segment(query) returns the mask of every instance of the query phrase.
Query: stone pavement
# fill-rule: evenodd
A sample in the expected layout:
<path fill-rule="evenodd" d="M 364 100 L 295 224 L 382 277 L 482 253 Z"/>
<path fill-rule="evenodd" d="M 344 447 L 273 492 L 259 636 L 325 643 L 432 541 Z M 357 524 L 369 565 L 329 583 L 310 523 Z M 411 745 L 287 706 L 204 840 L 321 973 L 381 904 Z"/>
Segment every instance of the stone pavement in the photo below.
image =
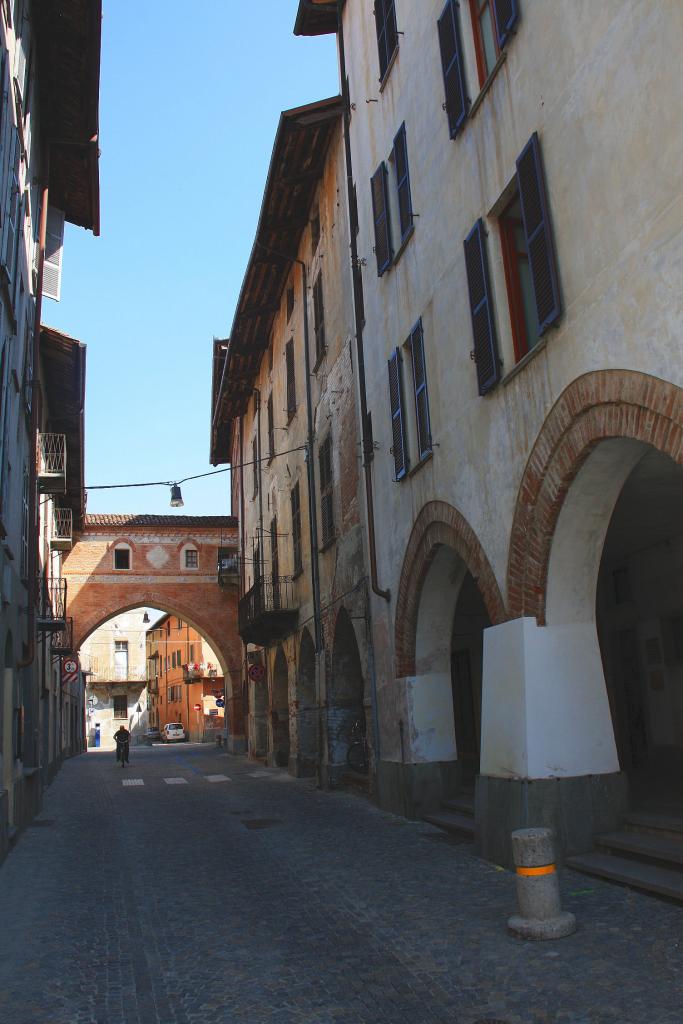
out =
<path fill-rule="evenodd" d="M 0 869 L 0 1023 L 5 1024 L 394 1024 L 473 1024 L 478 1021 L 533 1024 L 677 1024 L 683 1020 L 683 909 L 566 871 L 562 878 L 564 906 L 578 916 L 578 933 L 554 943 L 530 944 L 506 935 L 505 920 L 514 907 L 514 876 L 473 857 L 469 846 L 448 841 L 428 826 L 387 815 L 358 796 L 317 791 L 313 785 L 205 746 L 133 748 L 131 765 L 122 771 L 110 755 L 93 752 L 67 762 L 47 793 L 42 817 L 23 836 Z"/>

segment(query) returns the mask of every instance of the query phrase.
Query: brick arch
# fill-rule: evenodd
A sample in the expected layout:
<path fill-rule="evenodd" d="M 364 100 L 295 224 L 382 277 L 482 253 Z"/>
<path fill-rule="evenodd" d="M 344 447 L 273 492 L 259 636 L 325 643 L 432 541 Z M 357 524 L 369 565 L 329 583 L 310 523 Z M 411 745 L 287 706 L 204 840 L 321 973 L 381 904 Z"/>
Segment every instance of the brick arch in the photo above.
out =
<path fill-rule="evenodd" d="M 439 547 L 446 546 L 454 550 L 461 558 L 476 581 L 492 624 L 502 622 L 508 617 L 498 584 L 483 547 L 469 524 L 457 509 L 444 501 L 431 501 L 423 507 L 414 524 L 406 550 L 398 590 L 395 625 L 396 676 L 400 677 L 413 675 L 415 671 L 415 653 L 418 616 L 423 586 L 429 569 Z"/>
<path fill-rule="evenodd" d="M 144 607 L 154 608 L 171 615 L 176 616 L 198 631 L 206 640 L 215 652 L 221 664 L 221 670 L 226 678 L 234 677 L 240 670 L 240 663 L 235 663 L 234 656 L 216 637 L 221 635 L 216 630 L 217 623 L 211 618 L 197 613 L 195 608 L 175 598 L 169 603 L 168 596 L 153 590 L 140 590 L 139 594 L 128 593 L 124 604 L 115 598 L 99 606 L 96 610 L 79 615 L 77 609 L 74 618 L 74 647 L 77 651 L 92 633 L 111 618 L 135 608 Z M 73 606 L 67 609 L 71 612 L 75 610 Z"/>
<path fill-rule="evenodd" d="M 560 511 L 573 480 L 588 457 L 601 441 L 614 438 L 625 438 L 644 442 L 668 455 L 678 464 L 683 464 L 683 392 L 676 385 L 640 372 L 625 370 L 602 370 L 585 374 L 572 382 L 556 402 L 545 421 L 529 457 L 519 489 L 512 528 L 508 561 L 507 598 L 510 617 L 535 616 L 539 624 L 545 624 L 547 583 L 551 547 Z"/>

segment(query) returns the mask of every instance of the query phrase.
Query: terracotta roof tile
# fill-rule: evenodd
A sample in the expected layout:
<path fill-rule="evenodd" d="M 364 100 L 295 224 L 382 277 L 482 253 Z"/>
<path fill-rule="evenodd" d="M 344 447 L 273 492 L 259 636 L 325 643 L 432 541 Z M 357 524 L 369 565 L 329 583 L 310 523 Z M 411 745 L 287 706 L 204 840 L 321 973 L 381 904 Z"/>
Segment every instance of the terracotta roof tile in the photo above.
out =
<path fill-rule="evenodd" d="M 85 527 L 109 526 L 124 527 L 149 527 L 153 526 L 174 527 L 224 528 L 237 527 L 238 521 L 236 517 L 228 516 L 201 516 L 167 515 L 111 514 L 86 514 L 85 519 Z"/>

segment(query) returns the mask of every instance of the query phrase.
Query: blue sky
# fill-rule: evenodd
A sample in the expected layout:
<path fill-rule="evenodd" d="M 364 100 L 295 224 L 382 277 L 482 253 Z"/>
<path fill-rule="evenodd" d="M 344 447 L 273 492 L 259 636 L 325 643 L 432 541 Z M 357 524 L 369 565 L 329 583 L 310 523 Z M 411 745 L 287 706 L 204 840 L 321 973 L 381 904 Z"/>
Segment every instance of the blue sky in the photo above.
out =
<path fill-rule="evenodd" d="M 212 337 L 227 337 L 254 234 L 280 111 L 338 93 L 338 79 L 334 37 L 297 38 L 292 35 L 298 0 L 196 0 L 191 4 L 174 0 L 104 0 L 100 97 L 101 237 L 67 225 L 61 302 L 44 301 L 42 320 L 87 344 L 86 419 L 86 485 L 178 479 L 208 470 Z M 88 492 L 88 512 L 170 513 L 168 491 L 162 488 Z M 229 473 L 183 485 L 184 514 L 227 514 L 229 510 Z"/>

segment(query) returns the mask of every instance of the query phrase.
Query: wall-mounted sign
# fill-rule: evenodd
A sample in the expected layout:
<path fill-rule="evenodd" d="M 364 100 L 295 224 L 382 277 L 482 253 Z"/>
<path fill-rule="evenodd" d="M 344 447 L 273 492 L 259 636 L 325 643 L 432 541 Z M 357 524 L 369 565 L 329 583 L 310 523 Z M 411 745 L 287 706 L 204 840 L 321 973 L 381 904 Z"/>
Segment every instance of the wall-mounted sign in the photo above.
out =
<path fill-rule="evenodd" d="M 72 658 L 61 658 L 61 675 L 62 685 L 73 683 L 78 680 L 78 661 Z"/>
<path fill-rule="evenodd" d="M 250 680 L 254 682 L 258 682 L 262 681 L 265 675 L 265 670 L 263 665 L 259 664 L 254 664 L 249 667 L 248 673 Z"/>

